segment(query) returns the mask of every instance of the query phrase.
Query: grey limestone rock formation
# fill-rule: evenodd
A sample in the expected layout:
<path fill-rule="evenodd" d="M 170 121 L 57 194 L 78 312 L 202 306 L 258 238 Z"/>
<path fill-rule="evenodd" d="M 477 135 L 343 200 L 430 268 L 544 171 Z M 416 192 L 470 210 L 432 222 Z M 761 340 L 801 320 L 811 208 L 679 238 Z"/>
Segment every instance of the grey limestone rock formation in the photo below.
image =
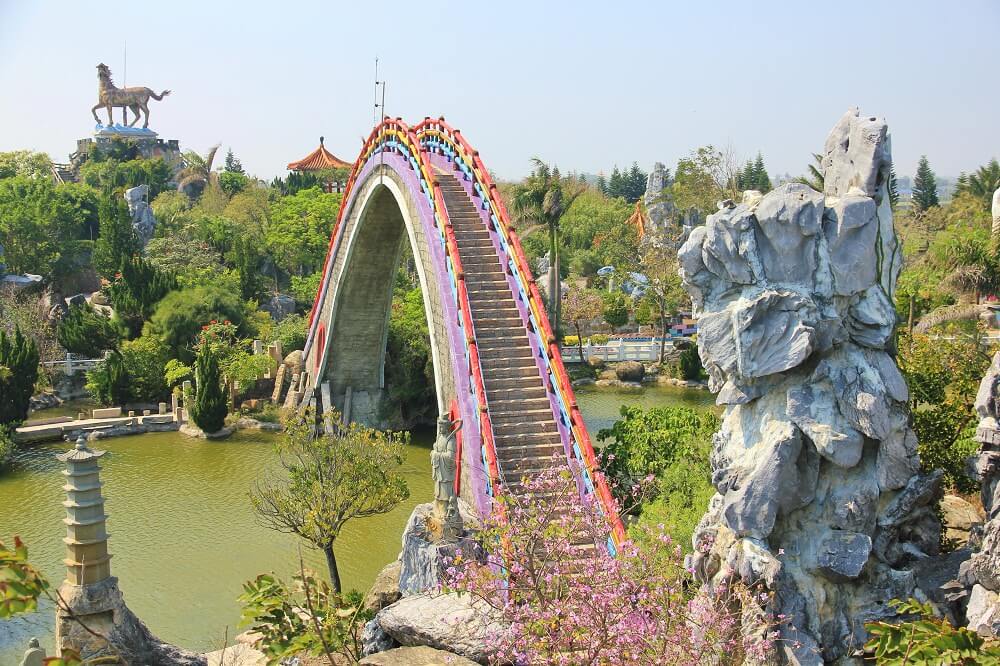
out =
<path fill-rule="evenodd" d="M 375 620 L 384 632 L 402 646 L 426 646 L 459 654 L 476 662 L 485 663 L 491 655 L 492 637 L 498 635 L 502 627 L 496 611 L 483 602 L 468 594 L 448 593 L 444 594 L 422 594 L 405 597 L 379 612 Z"/>
<path fill-rule="evenodd" d="M 142 185 L 126 190 L 124 194 L 132 219 L 132 225 L 139 239 L 141 246 L 145 247 L 154 234 L 156 224 L 156 220 L 152 210 L 147 200 L 149 191 L 148 185 Z"/>
<path fill-rule="evenodd" d="M 983 635 L 1000 636 L 1000 422 L 1000 351 L 994 355 L 991 365 L 980 385 L 975 404 L 980 420 L 975 438 L 980 442 L 980 450 L 975 462 L 975 472 L 981 483 L 981 497 L 987 521 L 983 529 L 983 535 L 980 548 L 961 568 L 959 578 L 970 590 L 966 615 L 971 628 Z"/>
<path fill-rule="evenodd" d="M 676 214 L 676 209 L 672 200 L 663 191 L 672 184 L 668 171 L 664 164 L 657 161 L 648 176 L 646 188 L 643 199 L 649 219 L 657 232 L 661 232 L 671 223 Z"/>
<path fill-rule="evenodd" d="M 921 475 L 908 407 L 908 389 L 892 355 L 891 340 L 895 319 L 892 296 L 902 259 L 886 191 L 891 158 L 886 122 L 850 110 L 829 134 L 824 151 L 825 192 L 792 182 L 740 205 L 725 201 L 703 226 L 693 229 L 680 252 L 681 276 L 700 316 L 699 352 L 719 404 L 726 406 L 723 425 L 713 438 L 713 483 L 717 491 L 695 533 L 691 565 L 709 589 L 736 578 L 775 593 L 762 612 L 782 617 L 779 663 L 816 664 L 846 658 L 867 639 L 863 623 L 894 614 L 887 601 L 914 593 L 913 563 L 937 552 L 940 529 L 935 513 L 940 475 Z"/>
<path fill-rule="evenodd" d="M 398 580 L 399 591 L 405 596 L 436 589 L 443 582 L 442 575 L 447 565 L 448 558 L 454 557 L 457 550 L 461 549 L 466 556 L 479 551 L 473 533 L 480 525 L 475 512 L 467 503 L 459 498 L 458 507 L 463 526 L 462 534 L 455 538 L 443 539 L 441 521 L 436 517 L 433 503 L 420 504 L 415 507 L 405 527 L 402 539 L 402 550 L 399 557 L 401 564 Z"/>

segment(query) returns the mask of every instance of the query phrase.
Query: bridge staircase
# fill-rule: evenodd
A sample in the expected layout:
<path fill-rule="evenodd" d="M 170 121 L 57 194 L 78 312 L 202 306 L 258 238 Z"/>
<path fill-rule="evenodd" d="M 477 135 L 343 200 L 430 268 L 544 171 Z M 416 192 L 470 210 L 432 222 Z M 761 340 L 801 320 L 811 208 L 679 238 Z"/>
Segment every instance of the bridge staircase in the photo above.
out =
<path fill-rule="evenodd" d="M 567 467 L 567 462 L 560 434 L 549 399 L 547 383 L 540 372 L 510 285 L 487 228 L 462 184 L 452 176 L 438 174 L 438 179 L 455 237 L 465 277 L 490 417 L 492 422 L 498 465 L 507 488 L 516 497 L 521 498 L 522 478 L 530 478 L 545 470 Z M 589 535 L 581 534 L 572 541 L 582 555 L 596 547 Z M 541 502 L 552 498 L 530 498 Z"/>

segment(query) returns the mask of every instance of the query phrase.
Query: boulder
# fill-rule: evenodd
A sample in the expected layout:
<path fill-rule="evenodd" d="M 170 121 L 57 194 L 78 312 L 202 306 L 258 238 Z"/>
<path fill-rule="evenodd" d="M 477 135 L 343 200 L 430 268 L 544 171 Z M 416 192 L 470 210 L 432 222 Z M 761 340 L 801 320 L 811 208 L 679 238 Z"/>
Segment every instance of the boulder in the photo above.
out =
<path fill-rule="evenodd" d="M 601 357 L 592 355 L 587 358 L 587 362 L 589 366 L 598 370 L 603 370 L 607 362 Z"/>
<path fill-rule="evenodd" d="M 456 653 L 477 662 L 485 663 L 489 658 L 495 645 L 490 639 L 503 629 L 496 610 L 468 594 L 448 593 L 444 594 L 420 594 L 405 597 L 379 612 L 376 619 L 381 628 L 402 646 L 412 647 L 424 645 Z"/>
<path fill-rule="evenodd" d="M 614 369 L 617 379 L 624 382 L 641 382 L 645 373 L 645 368 L 642 363 L 635 361 L 626 361 L 617 364 Z"/>
<path fill-rule="evenodd" d="M 364 597 L 364 609 L 374 611 L 378 611 L 398 600 L 401 596 L 399 587 L 401 568 L 401 562 L 397 560 L 385 566 L 377 576 L 374 583 Z"/>
<path fill-rule="evenodd" d="M 458 499 L 459 510 L 463 525 L 462 535 L 456 540 L 443 540 L 437 519 L 434 515 L 434 503 L 418 504 L 412 512 L 403 533 L 398 578 L 398 590 L 404 596 L 438 589 L 444 582 L 444 573 L 450 561 L 460 550 L 465 558 L 478 557 L 479 547 L 474 535 L 479 526 L 479 520 L 474 510 L 463 499 Z"/>
<path fill-rule="evenodd" d="M 260 309 L 269 313 L 274 321 L 277 322 L 282 320 L 295 312 L 296 304 L 294 297 L 284 294 L 275 294 L 266 302 L 260 305 Z"/>
<path fill-rule="evenodd" d="M 382 629 L 377 620 L 373 618 L 364 625 L 360 638 L 362 655 L 370 655 L 386 651 L 398 647 L 398 643 Z"/>
<path fill-rule="evenodd" d="M 858 577 L 868 560 L 872 547 L 872 541 L 869 535 L 850 532 L 835 530 L 821 543 L 817 560 L 818 569 L 825 577 L 834 582 L 842 582 Z"/>
<path fill-rule="evenodd" d="M 68 306 L 82 306 L 87 304 L 87 294 L 79 293 L 65 299 Z"/>
<path fill-rule="evenodd" d="M 975 506 L 963 499 L 954 495 L 945 495 L 940 502 L 940 507 L 942 515 L 942 522 L 945 529 L 945 536 L 956 541 L 961 545 L 965 545 L 968 541 L 970 532 L 974 526 L 982 524 L 984 520 L 984 516 Z"/>
<path fill-rule="evenodd" d="M 973 586 L 969 599 L 966 611 L 969 629 L 978 633 L 983 636 L 992 637 L 1000 636 L 1000 594 L 989 590 L 978 584 Z"/>
<path fill-rule="evenodd" d="M 375 666 L 474 666 L 478 663 L 454 653 L 425 646 L 417 647 L 403 647 L 392 649 L 365 657 L 359 662 L 360 665 Z"/>

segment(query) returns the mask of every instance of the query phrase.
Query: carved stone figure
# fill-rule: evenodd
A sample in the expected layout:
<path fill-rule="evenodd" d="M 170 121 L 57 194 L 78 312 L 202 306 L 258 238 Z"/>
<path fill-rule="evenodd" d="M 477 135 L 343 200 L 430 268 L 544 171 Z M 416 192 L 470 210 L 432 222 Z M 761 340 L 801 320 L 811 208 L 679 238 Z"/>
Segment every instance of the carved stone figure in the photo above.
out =
<path fill-rule="evenodd" d="M 31 638 L 28 644 L 28 648 L 24 654 L 19 666 L 43 666 L 46 656 L 45 650 L 41 648 L 37 638 Z"/>
<path fill-rule="evenodd" d="M 125 190 L 124 196 L 132 218 L 132 225 L 143 248 L 152 237 L 155 230 L 156 220 L 152 209 L 148 202 L 148 185 L 141 185 Z"/>
<path fill-rule="evenodd" d="M 941 527 L 934 513 L 941 474 L 921 475 L 908 407 L 908 388 L 889 350 L 895 319 L 892 296 L 902 259 L 886 191 L 891 159 L 886 122 L 851 111 L 844 115 L 830 134 L 824 150 L 825 193 L 793 182 L 741 204 L 726 201 L 702 226 L 694 228 L 679 253 L 682 281 L 699 312 L 699 352 L 719 404 L 725 406 L 723 425 L 713 438 L 712 465 L 715 494 L 693 537 L 695 552 L 689 563 L 709 590 L 736 580 L 762 586 L 775 594 L 760 607 L 747 609 L 747 631 L 754 630 L 754 617 L 779 618 L 781 662 L 816 665 L 841 659 L 866 640 L 865 622 L 893 614 L 886 601 L 910 596 L 915 588 L 911 562 L 937 552 Z"/>
<path fill-rule="evenodd" d="M 970 628 L 984 635 L 1000 636 L 1000 422 L 1000 351 L 994 355 L 991 365 L 981 383 L 976 399 L 975 406 L 980 419 L 975 438 L 980 442 L 980 449 L 975 464 L 975 472 L 981 483 L 981 497 L 987 518 L 979 551 L 963 564 L 959 576 L 960 580 L 970 591 L 966 614 Z M 998 212 L 994 197 L 994 211 Z"/>
<path fill-rule="evenodd" d="M 438 432 L 431 455 L 432 475 L 435 482 L 435 514 L 442 522 L 445 539 L 458 537 L 462 530 L 462 521 L 459 514 L 454 482 L 456 467 L 456 438 L 463 425 L 461 419 L 453 421 L 447 416 L 441 415 L 438 420 Z"/>
<path fill-rule="evenodd" d="M 108 124 L 113 125 L 112 111 L 114 107 L 121 107 L 131 109 L 135 117 L 127 126 L 132 127 L 138 121 L 140 109 L 144 115 L 144 123 L 143 128 L 148 128 L 149 122 L 149 115 L 148 102 L 150 98 L 160 101 L 172 91 L 164 90 L 159 96 L 151 89 L 147 87 L 135 87 L 119 88 L 114 85 L 109 67 L 103 63 L 97 65 L 99 84 L 99 102 L 91 108 L 96 122 L 101 123 L 96 111 L 100 108 L 106 108 L 108 115 Z"/>

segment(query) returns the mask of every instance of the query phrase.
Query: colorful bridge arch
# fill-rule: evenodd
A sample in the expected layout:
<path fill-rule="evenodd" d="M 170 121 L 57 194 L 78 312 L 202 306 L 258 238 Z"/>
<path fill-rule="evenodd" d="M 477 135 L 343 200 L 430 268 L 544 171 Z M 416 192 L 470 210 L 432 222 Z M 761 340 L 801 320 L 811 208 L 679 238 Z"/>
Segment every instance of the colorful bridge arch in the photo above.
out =
<path fill-rule="evenodd" d="M 429 327 L 439 411 L 457 413 L 464 421 L 460 476 L 461 495 L 485 516 L 492 508 L 491 497 L 500 485 L 518 485 L 513 475 L 538 468 L 527 456 L 555 448 L 553 459 L 574 469 L 579 492 L 599 505 L 609 519 L 612 550 L 625 534 L 596 457 L 528 262 L 503 203 L 477 151 L 443 119 L 427 119 L 412 128 L 398 119 L 387 119 L 373 129 L 353 167 L 329 249 L 310 320 L 302 373 L 292 387 L 297 405 L 350 410 L 351 420 L 375 422 L 384 386 L 384 362 L 393 280 L 404 243 L 409 242 L 420 280 Z M 534 421 L 552 434 L 530 432 Z"/>

